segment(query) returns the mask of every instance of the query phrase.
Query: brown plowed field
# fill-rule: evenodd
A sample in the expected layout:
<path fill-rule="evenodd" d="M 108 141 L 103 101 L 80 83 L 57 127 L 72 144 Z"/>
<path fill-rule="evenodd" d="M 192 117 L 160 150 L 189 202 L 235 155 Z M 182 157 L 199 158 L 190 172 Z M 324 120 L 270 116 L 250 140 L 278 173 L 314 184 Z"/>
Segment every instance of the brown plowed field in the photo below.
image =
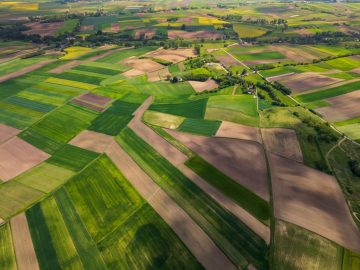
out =
<path fill-rule="evenodd" d="M 168 38 L 171 39 L 175 39 L 179 38 L 186 39 L 200 39 L 204 38 L 205 39 L 218 39 L 223 37 L 224 36 L 220 33 L 219 33 L 212 31 L 205 31 L 207 30 L 201 31 L 195 31 L 191 32 L 179 30 L 169 30 L 168 33 Z"/>
<path fill-rule="evenodd" d="M 212 90 L 218 88 L 218 85 L 214 80 L 210 79 L 204 82 L 196 81 L 188 81 L 193 88 L 196 92 L 202 92 L 206 90 Z"/>
<path fill-rule="evenodd" d="M 139 70 L 145 72 L 151 72 L 159 70 L 164 68 L 164 66 L 150 59 L 141 59 L 133 57 L 130 57 L 120 62 L 133 68 L 134 69 Z"/>
<path fill-rule="evenodd" d="M 31 168 L 35 166 L 48 158 L 49 156 L 48 154 L 36 148 L 30 144 L 24 141 L 17 137 L 11 139 L 0 145 L 0 179 L 5 181 L 9 180 Z"/>
<path fill-rule="evenodd" d="M 177 63 L 185 60 L 188 58 L 194 57 L 196 56 L 194 50 L 195 49 L 189 48 L 167 49 L 166 49 L 161 48 L 154 51 L 145 54 L 146 57 L 152 57 L 161 59 L 175 63 Z"/>
<path fill-rule="evenodd" d="M 228 55 L 223 55 L 221 56 L 216 56 L 216 59 L 222 64 L 226 67 L 234 66 L 239 65 L 239 62 L 235 59 L 232 57 Z"/>
<path fill-rule="evenodd" d="M 21 132 L 22 131 L 15 128 L 2 124 L 0 124 L 0 144 L 1 144 Z"/>
<path fill-rule="evenodd" d="M 232 122 L 223 121 L 220 126 L 215 136 L 218 137 L 234 138 L 237 139 L 254 141 L 261 142 L 260 134 L 259 133 L 259 129 L 257 128 L 252 127 L 234 123 Z"/>
<path fill-rule="evenodd" d="M 262 129 L 262 136 L 266 149 L 271 152 L 277 154 L 281 156 L 295 160 L 299 162 L 303 162 L 303 158 L 301 149 L 297 137 L 295 130 L 280 128 L 269 128 L 267 129 Z"/>
<path fill-rule="evenodd" d="M 276 80 L 291 89 L 296 93 L 316 88 L 327 86 L 335 83 L 341 81 L 341 79 L 333 78 L 325 76 L 320 74 L 309 72 L 303 72 L 305 73 L 295 74 L 279 78 Z"/>
<path fill-rule="evenodd" d="M 360 89 L 346 94 L 327 99 L 325 99 L 333 105 L 316 109 L 316 111 L 323 115 L 328 121 L 335 122 L 353 118 L 360 116 Z"/>
<path fill-rule="evenodd" d="M 179 132 L 171 130 L 167 130 L 168 133 L 205 159 L 205 160 L 242 185 L 246 187 L 266 200 L 269 200 L 268 182 L 266 165 L 263 147 L 255 142 L 230 139 L 231 138 L 208 137 L 193 135 L 186 133 Z"/>
<path fill-rule="evenodd" d="M 19 270 L 35 270 L 39 269 L 39 267 L 37 259 L 31 237 L 26 217 L 24 213 L 23 213 L 11 219 L 11 229 L 14 247 L 16 256 L 17 266 Z"/>
<path fill-rule="evenodd" d="M 104 152 L 112 141 L 112 137 L 108 135 L 92 131 L 86 130 L 84 130 L 69 142 L 69 144 L 95 152 L 102 153 Z"/>
<path fill-rule="evenodd" d="M 271 170 L 272 186 L 274 202 L 275 217 L 295 224 L 303 227 L 327 238 L 351 250 L 360 251 L 360 233 L 351 216 L 342 191 L 334 177 L 308 167 L 298 162 L 269 153 L 269 161 Z"/>
<path fill-rule="evenodd" d="M 24 34 L 31 35 L 37 34 L 41 36 L 41 37 L 48 36 L 54 36 L 58 30 L 64 23 L 65 22 L 53 22 L 49 23 L 31 22 L 33 23 L 28 23 L 24 25 L 31 28 L 30 30 L 23 31 Z"/>

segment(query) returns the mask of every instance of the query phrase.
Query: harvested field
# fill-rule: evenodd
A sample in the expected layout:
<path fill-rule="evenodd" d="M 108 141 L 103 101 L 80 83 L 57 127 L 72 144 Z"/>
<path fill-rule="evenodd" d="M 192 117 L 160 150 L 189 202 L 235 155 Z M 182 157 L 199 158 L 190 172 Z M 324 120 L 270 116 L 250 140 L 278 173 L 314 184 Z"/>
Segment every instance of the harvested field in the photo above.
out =
<path fill-rule="evenodd" d="M 15 128 L 2 124 L 0 124 L 0 144 L 1 144 L 21 132 L 22 131 Z"/>
<path fill-rule="evenodd" d="M 235 268 L 229 260 L 200 227 L 192 220 L 190 216 L 167 195 L 128 155 L 128 154 L 113 141 L 113 142 L 106 152 L 115 164 L 130 182 L 174 231 L 202 265 L 208 269 L 218 269 L 223 266 L 227 269 L 233 269 Z"/>
<path fill-rule="evenodd" d="M 303 72 L 305 73 L 295 74 L 279 78 L 277 78 L 277 81 L 283 84 L 291 89 L 296 93 L 315 88 L 318 88 L 330 85 L 331 84 L 341 81 L 341 79 L 328 77 L 326 76 L 315 73 L 309 72 Z"/>
<path fill-rule="evenodd" d="M 89 103 L 95 104 L 101 106 L 105 106 L 109 104 L 112 100 L 113 99 L 104 96 L 100 96 L 89 92 L 81 95 L 77 97 L 78 100 L 82 100 Z"/>
<path fill-rule="evenodd" d="M 112 23 L 110 27 L 102 30 L 104 31 L 102 32 L 111 33 L 118 33 L 120 30 L 120 24 L 118 23 Z"/>
<path fill-rule="evenodd" d="M 226 67 L 228 68 L 229 67 L 239 65 L 239 61 L 235 59 L 235 58 L 228 55 L 223 55 L 219 56 L 216 56 L 216 59 L 222 64 Z"/>
<path fill-rule="evenodd" d="M 140 39 L 142 37 L 145 39 L 151 39 L 155 36 L 156 30 L 154 29 L 139 29 L 141 30 L 136 30 L 135 33 L 135 39 Z"/>
<path fill-rule="evenodd" d="M 0 145 L 0 179 L 6 181 L 11 179 L 16 176 L 33 167 L 45 160 L 49 157 L 49 155 L 17 137 L 15 137 L 10 140 Z"/>
<path fill-rule="evenodd" d="M 325 237 L 343 246 L 352 250 L 360 251 L 360 233 L 351 216 L 342 191 L 334 177 L 308 167 L 298 162 L 269 153 L 269 158 L 273 189 L 275 217 L 298 225 Z"/>
<path fill-rule="evenodd" d="M 166 140 L 157 134 L 149 127 L 142 122 L 142 117 L 145 111 L 150 105 L 152 101 L 152 97 L 150 97 L 134 112 L 134 117 L 128 126 L 140 136 L 149 144 L 153 146 L 159 153 L 165 157 L 172 163 L 176 165 L 183 164 L 188 158 L 176 148 L 168 143 Z"/>
<path fill-rule="evenodd" d="M 164 80 L 168 77 L 166 76 L 171 76 L 171 74 L 168 69 L 167 67 L 156 71 L 147 73 L 149 83 L 150 82 L 156 82 L 162 80 Z"/>
<path fill-rule="evenodd" d="M 145 72 L 153 72 L 164 68 L 164 66 L 150 59 L 140 59 L 135 57 L 131 57 L 119 62 L 122 64 L 128 65 L 129 66 L 136 70 L 139 70 Z"/>
<path fill-rule="evenodd" d="M 175 63 L 177 63 L 185 60 L 190 57 L 190 58 L 196 56 L 195 51 L 191 48 L 187 48 L 169 49 L 165 49 L 161 48 L 154 51 L 149 52 L 144 55 L 147 57 L 152 57 L 157 58 Z"/>
<path fill-rule="evenodd" d="M 42 62 L 36 63 L 32 65 L 19 70 L 5 75 L 4 76 L 0 76 L 0 83 L 12 79 L 30 72 L 40 68 L 55 61 L 56 60 L 47 60 Z"/>
<path fill-rule="evenodd" d="M 145 72 L 140 70 L 134 69 L 130 69 L 132 70 L 129 70 L 121 74 L 124 75 L 126 77 L 134 77 L 142 75 L 146 74 L 145 73 Z"/>
<path fill-rule="evenodd" d="M 212 79 L 208 79 L 208 80 L 204 82 L 196 81 L 188 81 L 193 88 L 196 92 L 202 92 L 206 90 L 212 90 L 218 88 L 218 84 L 213 80 Z"/>
<path fill-rule="evenodd" d="M 83 63 L 83 61 L 75 60 L 68 62 L 53 69 L 48 72 L 52 73 L 59 74 L 70 69 Z"/>
<path fill-rule="evenodd" d="M 258 128 L 252 127 L 234 123 L 233 122 L 223 121 L 215 136 L 218 137 L 232 138 L 237 139 L 254 141 L 261 142 L 261 140 Z"/>
<path fill-rule="evenodd" d="M 39 269 L 39 267 L 37 259 L 31 237 L 26 217 L 24 213 L 23 213 L 11 219 L 11 229 L 13 241 L 16 257 L 17 262 L 17 266 L 19 270 L 30 270 L 28 269 L 34 270 Z"/>
<path fill-rule="evenodd" d="M 21 32 L 28 35 L 34 35 L 36 34 L 42 36 L 40 37 L 49 36 L 55 36 L 64 23 L 65 22 L 53 22 L 49 23 L 31 22 L 33 23 L 28 23 L 24 25 L 32 29 Z"/>
<path fill-rule="evenodd" d="M 297 48 L 296 46 L 292 47 L 293 46 L 272 45 L 268 48 L 272 51 L 277 51 L 286 56 L 287 59 L 293 60 L 297 62 L 305 62 L 310 61 L 317 58 L 316 56 L 311 54 L 307 52 L 301 48 Z"/>
<path fill-rule="evenodd" d="M 284 157 L 292 159 L 299 162 L 303 162 L 303 158 L 302 153 L 297 137 L 295 130 L 280 128 L 272 128 L 270 129 L 262 129 L 262 137 L 267 151 L 277 154 Z"/>
<path fill-rule="evenodd" d="M 340 121 L 360 116 L 360 90 L 359 90 L 324 100 L 332 104 L 331 106 L 323 107 L 315 110 L 323 115 L 323 117 L 329 121 L 334 122 Z"/>
<path fill-rule="evenodd" d="M 269 201 L 268 185 L 266 165 L 263 149 L 258 143 L 235 140 L 228 138 L 206 137 L 194 135 L 168 130 L 167 131 L 168 133 L 178 140 L 183 143 L 192 150 L 197 153 L 208 162 L 231 178 L 235 181 L 249 189 L 264 199 Z"/>
<path fill-rule="evenodd" d="M 186 39 L 218 39 L 223 38 L 223 34 L 213 31 L 205 31 L 207 30 L 201 31 L 195 31 L 191 32 L 179 30 L 169 30 L 168 33 L 168 38 L 171 39 L 175 39 L 179 38 Z"/>
<path fill-rule="evenodd" d="M 94 25 L 81 25 L 80 30 L 82 32 L 93 31 L 94 29 Z"/>
<path fill-rule="evenodd" d="M 71 102 L 76 105 L 77 105 L 93 110 L 97 112 L 103 112 L 105 109 L 102 107 L 92 104 L 86 102 L 81 100 L 75 99 L 74 98 Z"/>
<path fill-rule="evenodd" d="M 69 142 L 69 144 L 82 148 L 100 153 L 101 153 L 105 152 L 109 145 L 112 141 L 112 137 L 108 135 L 92 131 L 86 130 L 84 130 L 78 135 Z"/>

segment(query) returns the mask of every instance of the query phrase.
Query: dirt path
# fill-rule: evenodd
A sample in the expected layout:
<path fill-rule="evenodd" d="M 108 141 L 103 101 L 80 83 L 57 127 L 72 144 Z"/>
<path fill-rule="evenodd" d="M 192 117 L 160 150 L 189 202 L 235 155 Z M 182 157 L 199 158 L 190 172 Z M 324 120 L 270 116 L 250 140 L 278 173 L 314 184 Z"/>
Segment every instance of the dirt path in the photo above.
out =
<path fill-rule="evenodd" d="M 167 195 L 128 155 L 114 140 L 106 150 L 106 154 L 111 158 L 114 163 L 131 183 L 165 221 L 175 232 L 192 253 L 206 269 L 236 269 L 230 261 L 200 227 L 192 220 L 190 216 Z"/>
<path fill-rule="evenodd" d="M 38 63 L 35 64 L 31 66 L 27 67 L 24 68 L 15 72 L 10 73 L 0 77 L 0 83 L 17 77 L 25 74 L 40 68 L 53 62 L 57 60 L 54 59 L 52 60 L 48 60 Z"/>
<path fill-rule="evenodd" d="M 152 97 L 150 97 L 134 112 L 134 117 L 128 126 L 134 131 L 149 144 L 153 147 L 163 156 L 167 158 L 170 162 L 176 166 L 183 164 L 187 160 L 187 156 L 181 152 L 176 148 L 170 144 L 163 138 L 156 133 L 149 127 L 143 123 L 141 119 L 143 114 L 147 109 L 150 105 L 152 101 Z"/>
<path fill-rule="evenodd" d="M 39 267 L 37 259 L 31 237 L 26 217 L 24 213 L 23 213 L 11 219 L 11 230 L 14 246 L 16 256 L 17 266 L 19 270 L 35 270 L 39 269 Z"/>

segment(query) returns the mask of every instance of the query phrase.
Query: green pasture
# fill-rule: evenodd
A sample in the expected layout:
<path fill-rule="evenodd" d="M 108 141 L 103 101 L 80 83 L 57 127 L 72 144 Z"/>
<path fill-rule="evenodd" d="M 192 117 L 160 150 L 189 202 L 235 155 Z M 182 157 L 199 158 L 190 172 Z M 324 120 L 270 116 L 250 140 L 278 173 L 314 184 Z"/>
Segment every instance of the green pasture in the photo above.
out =
<path fill-rule="evenodd" d="M 72 171 L 44 162 L 28 171 L 15 178 L 14 180 L 22 184 L 41 191 L 45 193 L 50 192 L 60 186 L 74 174 Z"/>
<path fill-rule="evenodd" d="M 72 33 L 79 24 L 79 20 L 77 19 L 68 19 L 70 20 L 66 20 L 63 25 L 59 28 L 56 34 L 58 36 L 66 34 L 68 34 Z"/>
<path fill-rule="evenodd" d="M 11 232 L 10 223 L 4 223 L 0 228 L 0 268 L 3 269 L 15 270 L 17 269 L 15 253 L 12 238 Z"/>
<path fill-rule="evenodd" d="M 40 192 L 40 191 L 24 185 L 15 181 L 11 181 L 0 184 L 0 217 L 3 219 L 7 219 L 16 214 L 22 211 L 38 200 L 43 197 L 44 193 Z"/>
<path fill-rule="evenodd" d="M 107 235 L 105 239 L 99 243 L 99 248 L 106 263 L 109 269 L 117 268 L 119 264 L 125 269 L 202 269 L 202 267 L 173 231 L 149 205 L 145 203 L 139 208 L 115 230 Z"/>
<path fill-rule="evenodd" d="M 129 129 L 124 129 L 116 139 L 123 148 L 163 190 L 185 210 L 193 219 L 227 255 L 237 267 L 245 267 L 250 263 L 258 269 L 267 269 L 267 248 L 265 242 L 249 228 L 234 216 L 225 210 L 208 195 L 192 182 L 183 175 L 177 168 L 172 165 L 149 145 Z"/>
<path fill-rule="evenodd" d="M 217 121 L 201 119 L 185 118 L 185 119 L 180 125 L 177 129 L 179 131 L 192 133 L 200 135 L 209 136 L 211 136 L 215 135 L 217 131 L 221 124 L 221 121 Z"/>
<path fill-rule="evenodd" d="M 124 50 L 119 51 L 115 52 L 96 61 L 97 62 L 113 63 L 114 64 L 119 62 L 131 56 L 140 56 L 146 53 L 154 50 L 158 48 L 157 47 L 151 46 L 145 46 L 147 47 L 142 47 L 134 49 Z"/>
<path fill-rule="evenodd" d="M 34 247 L 40 268 L 45 269 L 56 269 L 67 268 L 80 269 L 84 267 L 72 239 L 61 213 L 54 198 L 55 197 L 50 197 L 29 209 L 26 213 L 28 223 L 31 234 Z"/>
<path fill-rule="evenodd" d="M 307 230 L 293 224 L 282 221 L 277 221 L 275 225 L 274 248 L 274 267 L 276 264 L 276 269 L 282 270 L 295 269 L 309 269 L 320 270 L 322 269 L 337 270 L 341 269 L 343 250 L 344 249 L 329 240 Z"/>
<path fill-rule="evenodd" d="M 144 203 L 141 197 L 127 181 L 123 175 L 118 170 L 112 162 L 106 156 L 102 156 L 76 176 L 66 185 L 66 189 L 76 209 L 93 239 L 98 242 L 115 229 L 125 220 L 130 216 Z"/>
<path fill-rule="evenodd" d="M 207 101 L 207 99 L 199 99 L 201 100 L 190 101 L 182 103 L 157 104 L 152 104 L 149 109 L 155 111 L 171 114 L 190 118 L 203 118 L 205 113 Z"/>
<path fill-rule="evenodd" d="M 92 161 L 99 156 L 99 154 L 88 150 L 77 147 L 72 145 L 67 144 L 64 146 L 50 157 L 46 162 L 47 163 L 62 167 L 62 168 L 76 172 L 82 169 Z"/>
<path fill-rule="evenodd" d="M 148 110 L 144 112 L 143 119 L 146 123 L 153 125 L 166 128 L 175 129 L 179 127 L 183 122 L 186 119 L 183 117 L 169 114 Z"/>
<path fill-rule="evenodd" d="M 132 115 L 134 111 L 138 108 L 140 104 L 127 102 L 121 100 L 117 100 L 104 112 L 94 119 L 88 129 L 98 132 L 103 133 L 110 135 L 116 135 L 129 123 L 133 116 Z"/>

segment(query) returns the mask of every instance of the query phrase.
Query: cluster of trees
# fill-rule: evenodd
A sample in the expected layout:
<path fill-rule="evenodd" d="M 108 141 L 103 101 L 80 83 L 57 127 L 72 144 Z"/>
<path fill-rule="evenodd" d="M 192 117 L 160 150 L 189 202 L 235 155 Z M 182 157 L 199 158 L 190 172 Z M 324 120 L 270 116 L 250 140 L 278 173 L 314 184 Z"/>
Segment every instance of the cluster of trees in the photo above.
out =
<path fill-rule="evenodd" d="M 359 177 L 360 177 L 360 162 L 356 160 L 350 160 L 349 163 L 349 167 L 353 174 Z"/>
<path fill-rule="evenodd" d="M 276 81 L 274 82 L 273 82 L 272 86 L 279 91 L 286 95 L 290 95 L 292 91 L 287 87 Z"/>
<path fill-rule="evenodd" d="M 276 106 L 285 106 L 285 104 L 281 102 L 281 101 L 273 89 L 271 84 L 267 82 L 261 83 L 263 82 L 257 82 L 255 86 L 267 92 L 271 98 L 272 100 L 272 104 Z M 264 98 L 264 96 L 259 93 L 258 94 L 259 98 L 265 99 Z"/>
<path fill-rule="evenodd" d="M 209 63 L 218 62 L 213 55 L 207 54 L 205 54 L 205 55 L 191 59 L 187 61 L 186 61 L 185 65 L 187 69 L 191 69 L 203 67 L 206 63 Z"/>

